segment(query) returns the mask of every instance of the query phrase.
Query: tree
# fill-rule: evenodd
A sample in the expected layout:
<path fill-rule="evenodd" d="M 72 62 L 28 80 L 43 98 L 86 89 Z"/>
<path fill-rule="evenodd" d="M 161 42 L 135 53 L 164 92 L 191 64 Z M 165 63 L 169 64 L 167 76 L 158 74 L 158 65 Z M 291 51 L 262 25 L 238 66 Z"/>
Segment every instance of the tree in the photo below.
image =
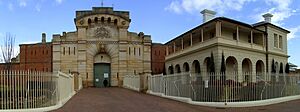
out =
<path fill-rule="evenodd" d="M 226 74 L 226 69 L 225 60 L 224 53 L 222 53 L 221 67 L 221 80 L 224 81 L 226 80 L 225 74 L 226 76 L 225 72 Z"/>
<path fill-rule="evenodd" d="M 11 58 L 12 59 L 14 55 L 15 36 L 11 35 L 13 34 L 7 33 L 5 37 L 3 39 L 3 45 L 1 45 L 2 57 L 5 64 L 6 62 L 5 67 L 6 70 L 11 70 L 12 64 Z"/>
<path fill-rule="evenodd" d="M 215 66 L 214 59 L 213 52 L 211 52 L 210 63 L 210 67 L 209 65 L 210 69 L 210 73 L 215 73 Z"/>

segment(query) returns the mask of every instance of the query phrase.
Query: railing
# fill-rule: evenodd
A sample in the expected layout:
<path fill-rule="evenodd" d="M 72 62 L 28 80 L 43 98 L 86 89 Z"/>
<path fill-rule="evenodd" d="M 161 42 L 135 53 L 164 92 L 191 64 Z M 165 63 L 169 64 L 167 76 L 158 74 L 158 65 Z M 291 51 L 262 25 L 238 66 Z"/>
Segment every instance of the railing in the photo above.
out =
<path fill-rule="evenodd" d="M 226 73 L 203 74 L 205 75 L 186 73 L 181 74 L 173 75 L 165 75 L 167 76 L 159 75 L 149 76 L 149 91 L 152 93 L 181 98 L 189 98 L 193 101 L 198 102 L 224 102 L 225 104 L 229 102 L 243 102 L 264 100 L 292 96 L 300 95 L 300 75 L 269 74 L 259 74 L 255 75 L 250 73 L 246 73 L 242 75 L 239 75 L 235 73 Z"/>
<path fill-rule="evenodd" d="M 125 77 L 124 75 L 123 82 L 124 82 L 123 85 L 126 89 L 127 88 L 134 90 L 139 91 L 141 90 L 140 85 L 141 85 L 140 80 L 140 76 L 138 75 L 126 75 Z"/>
<path fill-rule="evenodd" d="M 57 74 L 41 72 L 21 71 L 0 71 L 0 111 L 47 111 L 59 108 L 60 107 L 74 95 L 74 80 L 72 75 L 69 75 L 59 72 Z"/>

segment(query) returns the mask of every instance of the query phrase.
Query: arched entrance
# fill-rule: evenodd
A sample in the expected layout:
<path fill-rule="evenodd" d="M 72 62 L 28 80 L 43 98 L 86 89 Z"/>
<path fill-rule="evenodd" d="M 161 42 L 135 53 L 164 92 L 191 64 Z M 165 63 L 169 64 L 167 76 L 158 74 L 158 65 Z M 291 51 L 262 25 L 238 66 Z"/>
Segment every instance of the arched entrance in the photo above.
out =
<path fill-rule="evenodd" d="M 110 57 L 106 54 L 102 53 L 98 54 L 94 57 L 94 86 L 99 88 L 107 86 L 108 87 L 112 85 L 110 85 L 111 83 L 111 61 Z"/>
<path fill-rule="evenodd" d="M 238 64 L 236 58 L 232 56 L 229 56 L 226 60 L 226 72 L 230 74 L 230 75 L 233 74 L 237 73 L 238 69 Z"/>
<path fill-rule="evenodd" d="M 173 65 L 172 65 L 168 67 L 168 74 L 174 74 L 174 70 Z"/>
<path fill-rule="evenodd" d="M 183 64 L 184 72 L 189 72 L 190 71 L 189 66 L 190 65 L 186 62 Z"/>
<path fill-rule="evenodd" d="M 201 70 L 200 69 L 200 64 L 198 60 L 194 60 L 192 64 L 192 73 L 199 74 L 200 74 Z"/>
<path fill-rule="evenodd" d="M 252 64 L 250 59 L 246 58 L 242 61 L 242 72 L 244 76 L 244 81 L 248 82 L 251 81 L 252 69 Z"/>
<path fill-rule="evenodd" d="M 229 56 L 226 60 L 226 77 L 229 79 L 234 80 L 238 80 L 236 76 L 238 71 L 238 63 L 235 57 L 231 56 Z"/>
<path fill-rule="evenodd" d="M 175 67 L 176 74 L 177 73 L 181 73 L 180 65 L 178 63 Z"/>
<path fill-rule="evenodd" d="M 261 76 L 264 72 L 265 71 L 264 68 L 264 64 L 262 60 L 258 60 L 256 63 L 256 72 L 257 76 Z"/>

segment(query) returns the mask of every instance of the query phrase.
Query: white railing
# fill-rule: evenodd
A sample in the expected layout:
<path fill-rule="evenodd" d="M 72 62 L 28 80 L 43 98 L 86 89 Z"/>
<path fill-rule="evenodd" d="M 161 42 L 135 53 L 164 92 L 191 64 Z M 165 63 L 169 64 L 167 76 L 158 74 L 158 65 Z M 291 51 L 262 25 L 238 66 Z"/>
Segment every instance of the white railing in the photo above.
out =
<path fill-rule="evenodd" d="M 0 112 L 21 111 L 30 111 L 28 112 L 37 111 L 48 111 L 53 110 L 59 108 L 75 94 L 74 87 L 74 81 L 73 76 L 59 72 L 57 74 L 41 72 L 21 71 L 0 71 Z"/>
<path fill-rule="evenodd" d="M 61 72 L 58 72 L 58 77 L 59 75 L 58 82 L 58 87 L 57 85 L 58 89 L 59 96 L 58 99 L 59 103 L 65 104 L 63 103 L 65 103 L 75 94 L 74 85 L 74 78 L 73 76 L 69 74 L 65 74 Z"/>
<path fill-rule="evenodd" d="M 232 103 L 240 102 L 242 103 L 252 101 L 259 101 L 280 98 L 284 98 L 292 96 L 296 96 L 300 99 L 300 75 L 269 74 L 259 74 L 245 73 L 241 75 L 234 73 L 221 73 L 205 74 L 181 73 L 182 74 L 170 75 L 156 75 L 148 77 L 148 82 L 149 88 L 148 92 L 154 94 L 162 96 L 167 96 L 179 98 L 187 98 L 196 103 L 203 102 L 209 103 L 210 102 L 218 102 L 223 103 L 226 105 L 229 103 L 234 102 Z"/>
<path fill-rule="evenodd" d="M 138 75 L 126 75 L 125 77 L 124 75 L 123 82 L 123 86 L 126 88 L 134 90 L 139 91 L 141 90 L 140 85 L 141 85 L 140 80 L 140 76 Z"/>

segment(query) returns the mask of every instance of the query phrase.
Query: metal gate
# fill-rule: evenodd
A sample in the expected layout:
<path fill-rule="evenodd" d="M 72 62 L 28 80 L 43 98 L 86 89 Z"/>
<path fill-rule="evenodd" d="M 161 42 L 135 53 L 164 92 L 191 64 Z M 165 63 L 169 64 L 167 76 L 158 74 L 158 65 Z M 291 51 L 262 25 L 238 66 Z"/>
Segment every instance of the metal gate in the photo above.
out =
<path fill-rule="evenodd" d="M 107 81 L 107 85 L 109 88 L 111 80 L 110 68 L 110 64 L 104 63 L 95 63 L 94 66 L 94 86 L 98 88 L 102 88 L 106 86 L 104 86 L 104 82 L 105 80 Z"/>

